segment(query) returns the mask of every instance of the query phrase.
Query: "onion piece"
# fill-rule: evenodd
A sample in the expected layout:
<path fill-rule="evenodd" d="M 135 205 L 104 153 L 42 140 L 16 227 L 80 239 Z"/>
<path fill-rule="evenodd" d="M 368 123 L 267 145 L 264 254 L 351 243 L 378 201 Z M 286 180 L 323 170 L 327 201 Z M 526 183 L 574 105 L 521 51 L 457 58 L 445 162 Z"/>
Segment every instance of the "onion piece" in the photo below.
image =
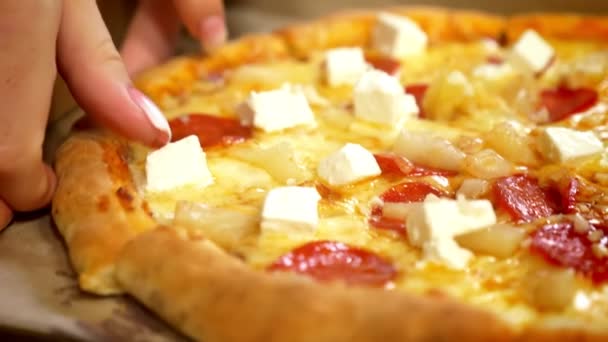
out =
<path fill-rule="evenodd" d="M 396 154 L 403 156 L 415 163 L 436 168 L 453 171 L 460 171 L 461 167 L 466 156 L 466 154 L 453 145 L 450 141 L 427 133 L 419 132 L 414 132 L 404 129 L 399 135 L 394 145 L 393 150 Z"/>
<path fill-rule="evenodd" d="M 208 206 L 203 204 L 186 201 L 179 201 L 176 206 L 174 218 L 174 224 L 181 227 L 198 230 L 202 232 L 204 236 L 221 247 L 230 250 L 234 250 L 246 239 L 255 235 L 259 229 L 259 219 L 258 209 L 245 207 L 239 208 L 221 208 Z"/>
<path fill-rule="evenodd" d="M 496 224 L 483 229 L 456 236 L 455 239 L 462 247 L 469 249 L 477 253 L 485 254 L 501 258 L 506 258 L 512 256 L 520 246 L 526 235 L 524 230 L 509 224 Z"/>
<path fill-rule="evenodd" d="M 534 140 L 529 134 L 528 130 L 520 124 L 514 121 L 506 121 L 496 125 L 488 133 L 484 135 L 484 139 L 488 147 L 494 150 L 508 160 L 514 163 L 530 166 L 534 166 L 540 164 L 534 150 Z"/>
<path fill-rule="evenodd" d="M 481 197 L 488 193 L 490 189 L 490 184 L 487 180 L 481 179 L 472 178 L 468 179 L 465 179 L 462 183 L 457 191 L 456 195 L 461 195 L 468 199 L 476 199 Z"/>
<path fill-rule="evenodd" d="M 464 163 L 464 169 L 472 175 L 479 178 L 486 179 L 491 179 L 511 175 L 514 171 L 514 166 L 508 161 L 491 149 L 485 149 L 466 157 Z"/>
<path fill-rule="evenodd" d="M 295 150 L 291 144 L 287 142 L 281 142 L 268 147 L 263 147 L 255 146 L 251 148 L 242 148 L 234 149 L 232 153 L 234 157 L 266 170 L 274 179 L 283 184 L 297 184 L 307 180 L 311 177 L 310 173 L 296 155 Z"/>
<path fill-rule="evenodd" d="M 524 279 L 525 295 L 528 302 L 542 311 L 560 311 L 572 304 L 577 288 L 575 272 L 571 269 L 559 269 L 546 266 L 529 271 Z"/>

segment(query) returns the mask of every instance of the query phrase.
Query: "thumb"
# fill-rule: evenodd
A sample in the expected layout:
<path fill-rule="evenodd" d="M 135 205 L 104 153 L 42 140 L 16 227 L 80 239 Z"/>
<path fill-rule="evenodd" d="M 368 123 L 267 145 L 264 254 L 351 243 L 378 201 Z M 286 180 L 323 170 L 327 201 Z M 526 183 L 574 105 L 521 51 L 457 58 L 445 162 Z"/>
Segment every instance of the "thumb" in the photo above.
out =
<path fill-rule="evenodd" d="M 136 140 L 151 146 L 162 146 L 170 140 L 171 133 L 167 121 L 153 102 L 133 87 L 120 56 L 115 47 L 100 14 L 95 1 L 65 1 L 57 45 L 58 49 L 57 53 L 59 69 L 79 105 L 95 120 L 128 138 Z"/>

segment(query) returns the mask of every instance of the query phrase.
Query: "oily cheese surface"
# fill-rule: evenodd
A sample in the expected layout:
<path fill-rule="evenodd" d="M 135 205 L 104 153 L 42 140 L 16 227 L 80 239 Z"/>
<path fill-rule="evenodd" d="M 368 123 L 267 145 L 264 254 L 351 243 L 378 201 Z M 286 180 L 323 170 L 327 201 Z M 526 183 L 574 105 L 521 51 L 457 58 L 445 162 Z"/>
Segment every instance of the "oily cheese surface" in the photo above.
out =
<path fill-rule="evenodd" d="M 271 63 L 254 63 L 226 70 L 222 78 L 204 79 L 194 85 L 192 94 L 185 98 L 176 97 L 165 101 L 163 111 L 169 119 L 193 113 L 201 113 L 234 118 L 238 107 L 252 91 L 271 90 L 287 83 L 314 88 L 323 101 L 310 101 L 318 124 L 317 128 L 295 128 L 277 133 L 264 133 L 256 131 L 251 139 L 236 145 L 206 149 L 208 166 L 216 182 L 205 189 L 182 188 L 163 194 L 145 194 L 145 159 L 148 149 L 136 146 L 132 167 L 136 182 L 158 221 L 171 223 L 176 206 L 180 200 L 224 208 L 245 208 L 258 214 L 266 193 L 272 188 L 289 184 L 322 186 L 316 172 L 319 161 L 346 143 L 352 142 L 361 144 L 372 152 L 389 151 L 397 133 L 403 128 L 432 134 L 446 139 L 464 148 L 506 120 L 515 120 L 528 127 L 534 127 L 534 123 L 522 113 L 530 109 L 535 100 L 532 95 L 540 89 L 555 87 L 572 75 L 580 75 L 573 80 L 598 89 L 608 64 L 608 48 L 598 43 L 549 40 L 557 54 L 557 59 L 541 77 L 532 78 L 514 74 L 493 81 L 475 77 L 475 67 L 486 63 L 489 56 L 505 58 L 506 50 L 485 39 L 466 43 L 435 43 L 423 55 L 401 60 L 400 79 L 402 84 L 428 83 L 441 94 L 441 84 L 452 71 L 458 70 L 466 76 L 472 87 L 472 93 L 464 97 L 444 95 L 424 105 L 448 114 L 428 119 L 410 119 L 392 130 L 356 121 L 352 114 L 352 86 L 330 87 L 324 81 L 322 54 L 316 53 L 304 60 L 288 59 Z M 320 201 L 320 224 L 314 235 L 300 236 L 255 233 L 255 238 L 244 240 L 235 249 L 252 267 L 262 270 L 284 253 L 310 240 L 336 240 L 371 250 L 391 261 L 400 273 L 389 289 L 417 293 L 448 294 L 497 313 L 519 326 L 540 320 L 546 325 L 584 323 L 587 327 L 600 329 L 608 324 L 608 287 L 596 287 L 581 277 L 577 278 L 577 294 L 572 303 L 559 310 L 539 310 L 528 299 L 528 274 L 542 267 L 523 250 L 506 259 L 477 255 L 465 270 L 452 270 L 440 264 L 421 262 L 421 252 L 409 245 L 406 238 L 373 228 L 367 222 L 371 203 L 381 192 L 404 180 L 388 177 L 378 178 L 333 190 L 330 197 Z M 292 159 L 295 170 L 292 178 L 276 173 L 277 166 L 256 162 L 264 151 L 278 147 Z M 562 123 L 574 127 L 584 127 L 592 122 L 604 125 L 605 108 L 597 107 Z M 449 177 L 432 176 L 422 179 L 453 195 L 465 176 Z M 608 170 L 600 160 L 594 159 L 569 167 L 587 175 Z M 540 176 L 555 169 L 531 167 Z M 601 102 L 606 92 L 599 92 Z"/>

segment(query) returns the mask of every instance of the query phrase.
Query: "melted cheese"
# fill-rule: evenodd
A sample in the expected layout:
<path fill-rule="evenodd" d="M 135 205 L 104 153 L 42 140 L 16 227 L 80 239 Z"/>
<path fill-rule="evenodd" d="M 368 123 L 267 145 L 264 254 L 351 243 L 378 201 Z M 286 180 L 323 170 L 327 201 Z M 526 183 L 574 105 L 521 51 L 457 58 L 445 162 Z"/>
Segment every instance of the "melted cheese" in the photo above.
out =
<path fill-rule="evenodd" d="M 181 199 L 220 207 L 243 206 L 259 211 L 268 190 L 285 184 L 285 178 L 267 170 L 272 167 L 250 162 L 260 150 L 286 142 L 297 154 L 292 168 L 299 171 L 297 181 L 301 186 L 318 184 L 315 171 L 320 160 L 346 143 L 356 142 L 372 152 L 387 150 L 392 145 L 382 137 L 353 130 L 352 99 L 352 86 L 328 87 L 322 80 L 321 56 L 314 55 L 307 61 L 288 61 L 279 63 L 248 65 L 227 72 L 222 85 L 195 87 L 192 96 L 170 102 L 171 106 L 164 108 L 169 118 L 189 113 L 201 112 L 225 116 L 234 116 L 235 110 L 251 90 L 271 90 L 287 82 L 315 87 L 321 96 L 331 102 L 331 106 L 312 106 L 318 126 L 315 130 L 299 128 L 282 133 L 256 133 L 253 138 L 241 144 L 224 148 L 212 148 L 207 151 L 209 169 L 215 176 L 216 183 L 201 191 L 182 189 L 174 192 L 146 197 L 151 209 L 160 220 L 171 220 L 176 202 Z M 440 291 L 500 314 L 519 327 L 534 321 L 550 324 L 560 321 L 581 321 L 591 327 L 608 326 L 608 290 L 594 289 L 585 281 L 578 278 L 577 285 L 590 297 L 589 308 L 581 311 L 572 306 L 551 314 L 538 310 L 525 299 L 525 274 L 531 266 L 525 250 L 507 259 L 476 255 L 465 271 L 451 270 L 440 264 L 421 264 L 421 251 L 410 246 L 404 238 L 371 228 L 367 223 L 366 215 L 369 211 L 369 203 L 379 194 L 400 181 L 380 177 L 373 180 L 347 186 L 332 194 L 332 200 L 322 199 L 319 205 L 320 222 L 313 235 L 296 237 L 278 233 L 264 235 L 239 247 L 239 252 L 252 267 L 261 270 L 281 255 L 309 240 L 328 239 L 342 241 L 371 250 L 391 260 L 400 272 L 394 286 L 399 290 L 423 294 L 432 291 Z M 441 80 L 457 69 L 472 82 L 472 95 L 457 107 L 454 116 L 443 122 L 413 119 L 404 124 L 407 129 L 433 133 L 454 142 L 466 137 L 481 137 L 498 123 L 508 119 L 530 124 L 527 114 L 534 110 L 536 104 L 534 95 L 540 88 L 557 86 L 562 72 L 575 68 L 578 60 L 601 48 L 597 44 L 550 41 L 557 54 L 556 62 L 538 80 L 515 74 L 500 80 L 475 78 L 473 74 L 477 67 L 486 63 L 488 56 L 503 56 L 505 51 L 489 51 L 485 42 L 436 44 L 421 56 L 411 56 L 401 61 L 404 72 L 400 75 L 402 84 L 431 83 Z M 132 170 L 137 179 L 141 179 L 146 150 L 141 148 L 136 154 Z M 590 178 L 599 161 L 595 160 L 571 166 Z M 447 191 L 455 192 L 461 182 L 457 179 L 451 184 L 443 184 Z M 538 171 L 549 175 L 556 170 L 549 168 Z"/>

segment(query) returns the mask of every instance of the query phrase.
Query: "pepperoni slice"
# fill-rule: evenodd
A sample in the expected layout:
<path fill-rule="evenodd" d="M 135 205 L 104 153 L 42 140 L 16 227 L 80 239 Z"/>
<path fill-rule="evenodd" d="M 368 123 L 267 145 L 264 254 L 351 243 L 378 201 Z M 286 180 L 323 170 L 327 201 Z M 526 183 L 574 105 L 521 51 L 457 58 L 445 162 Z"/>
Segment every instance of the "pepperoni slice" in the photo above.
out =
<path fill-rule="evenodd" d="M 432 194 L 439 196 L 445 196 L 446 194 L 442 191 L 425 182 L 404 182 L 396 185 L 390 188 L 379 197 L 385 202 L 389 202 L 410 203 L 423 201 L 427 195 Z"/>
<path fill-rule="evenodd" d="M 267 268 L 271 271 L 289 271 L 310 276 L 319 281 L 343 281 L 350 285 L 384 286 L 398 275 L 395 267 L 388 261 L 372 252 L 336 241 L 316 241 L 305 244 L 282 256 Z"/>
<path fill-rule="evenodd" d="M 562 120 L 574 114 L 587 110 L 596 104 L 598 100 L 598 95 L 595 90 L 587 88 L 570 88 L 563 86 L 561 86 L 554 89 L 546 89 L 541 92 L 540 97 L 542 105 L 548 110 L 550 123 Z"/>
<path fill-rule="evenodd" d="M 405 221 L 399 219 L 384 217 L 381 212 L 379 215 L 373 215 L 369 218 L 368 222 L 372 227 L 383 230 L 392 231 L 400 236 L 405 237 L 407 233 Z"/>
<path fill-rule="evenodd" d="M 577 196 L 580 191 L 580 183 L 578 179 L 574 177 L 568 179 L 566 186 L 560 191 L 561 198 L 562 212 L 566 214 L 572 214 L 576 212 Z"/>
<path fill-rule="evenodd" d="M 241 125 L 239 120 L 231 118 L 225 118 L 204 114 L 190 114 L 188 115 L 179 117 L 174 119 L 169 122 L 172 132 L 172 140 L 175 141 L 190 135 L 194 135 L 198 136 L 200 143 L 203 148 L 219 145 L 229 145 L 242 142 L 252 136 L 252 131 L 251 127 Z"/>
<path fill-rule="evenodd" d="M 571 267 L 583 274 L 589 277 L 596 283 L 608 281 L 608 258 L 594 253 L 593 248 L 594 243 L 588 238 L 588 232 L 575 232 L 573 222 L 562 222 L 544 225 L 532 234 L 532 241 L 530 247 L 532 253 L 540 255 L 548 262 L 555 265 L 565 267 Z M 607 237 L 594 244 L 605 248 L 608 241 Z M 605 227 L 592 227 L 592 230 L 602 230 L 604 236 L 608 231 Z"/>
<path fill-rule="evenodd" d="M 400 62 L 398 60 L 388 56 L 380 55 L 366 55 L 365 58 L 368 63 L 372 65 L 373 68 L 384 71 L 390 75 L 396 75 L 398 72 L 401 66 Z"/>
<path fill-rule="evenodd" d="M 419 118 L 426 118 L 426 113 L 425 115 L 423 103 L 425 94 L 428 89 L 428 84 L 410 84 L 405 87 L 405 92 L 412 95 L 415 97 L 417 105 L 419 109 Z"/>
<path fill-rule="evenodd" d="M 436 175 L 449 177 L 450 176 L 455 176 L 457 173 L 453 171 L 439 169 L 416 165 L 411 162 L 407 158 L 390 153 L 380 153 L 376 154 L 373 154 L 383 174 L 388 175 L 395 175 L 415 177 L 430 176 Z"/>
<path fill-rule="evenodd" d="M 528 222 L 532 220 L 549 216 L 556 213 L 559 208 L 550 194 L 539 185 L 537 179 L 527 175 L 515 175 L 497 179 L 493 186 L 492 192 L 494 196 L 494 200 L 497 206 L 508 213 L 513 220 Z"/>

